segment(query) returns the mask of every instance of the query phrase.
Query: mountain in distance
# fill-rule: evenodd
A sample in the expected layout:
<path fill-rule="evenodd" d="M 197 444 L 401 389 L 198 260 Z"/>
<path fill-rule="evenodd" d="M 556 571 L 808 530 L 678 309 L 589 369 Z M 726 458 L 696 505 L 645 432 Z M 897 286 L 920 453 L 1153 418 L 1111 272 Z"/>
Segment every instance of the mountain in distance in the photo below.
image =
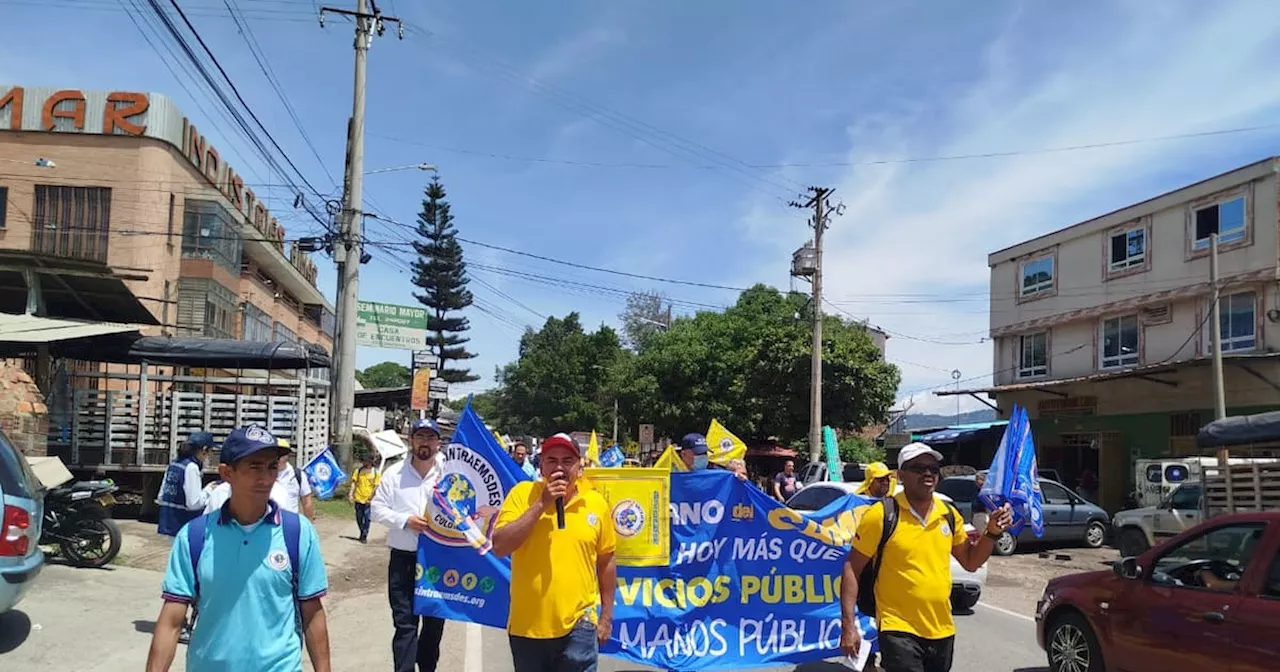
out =
<path fill-rule="evenodd" d="M 944 427 L 954 425 L 987 422 L 993 422 L 999 420 L 998 414 L 992 409 L 980 409 L 968 412 L 961 413 L 958 417 L 954 414 L 907 414 L 904 419 L 906 429 L 910 430 L 924 428 Z"/>

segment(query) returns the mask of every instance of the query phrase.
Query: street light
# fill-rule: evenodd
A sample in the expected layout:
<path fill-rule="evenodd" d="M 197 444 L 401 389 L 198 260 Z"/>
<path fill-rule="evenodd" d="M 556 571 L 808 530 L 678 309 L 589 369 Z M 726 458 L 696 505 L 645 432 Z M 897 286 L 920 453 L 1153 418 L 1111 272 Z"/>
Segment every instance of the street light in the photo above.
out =
<path fill-rule="evenodd" d="M 437 167 L 433 164 L 423 163 L 415 164 L 378 169 L 364 173 L 366 175 L 412 170 L 428 171 L 438 173 Z"/>

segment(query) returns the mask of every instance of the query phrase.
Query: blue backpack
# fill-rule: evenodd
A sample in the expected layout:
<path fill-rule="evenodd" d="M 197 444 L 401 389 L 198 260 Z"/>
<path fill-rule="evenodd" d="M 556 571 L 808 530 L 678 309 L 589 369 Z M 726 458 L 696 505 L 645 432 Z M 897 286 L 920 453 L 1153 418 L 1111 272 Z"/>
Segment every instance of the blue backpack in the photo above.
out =
<path fill-rule="evenodd" d="M 295 610 L 295 630 L 301 636 L 303 631 L 299 595 L 300 523 L 298 514 L 284 510 L 279 510 L 282 530 L 290 563 L 292 593 Z M 192 605 L 198 607 L 198 598 L 200 587 L 198 566 L 206 538 L 206 530 L 210 519 L 220 515 L 221 511 L 214 511 L 193 519 L 187 526 L 187 537 L 194 580 L 194 593 L 192 597 Z"/>

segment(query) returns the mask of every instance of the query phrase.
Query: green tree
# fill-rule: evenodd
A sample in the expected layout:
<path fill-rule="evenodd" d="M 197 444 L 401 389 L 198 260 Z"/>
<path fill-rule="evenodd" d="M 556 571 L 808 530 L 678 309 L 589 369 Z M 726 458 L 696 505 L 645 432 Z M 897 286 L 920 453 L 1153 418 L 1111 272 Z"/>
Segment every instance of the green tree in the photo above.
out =
<path fill-rule="evenodd" d="M 630 360 L 622 360 L 617 377 L 628 382 L 619 389 L 627 415 L 655 424 L 658 430 L 673 437 L 688 431 L 703 431 L 713 416 L 741 438 L 776 437 L 787 442 L 803 439 L 808 432 L 811 359 L 810 311 L 805 297 L 758 285 L 742 293 L 736 304 L 721 313 L 707 312 L 675 320 L 668 331 L 653 335 L 643 351 Z M 863 326 L 828 316 L 824 318 L 824 422 L 838 429 L 857 429 L 883 420 L 893 400 L 901 377 L 896 367 L 886 363 Z"/>
<path fill-rule="evenodd" d="M 472 304 L 473 297 L 467 286 L 468 282 L 462 248 L 458 242 L 445 191 L 437 176 L 426 188 L 422 209 L 417 219 L 420 239 L 412 244 L 419 257 L 413 264 L 413 284 L 423 291 L 414 293 L 414 297 L 428 309 L 427 344 L 440 358 L 438 377 L 449 383 L 473 382 L 480 379 L 466 368 L 450 366 L 449 362 L 462 362 L 476 357 L 464 347 L 470 339 L 462 335 L 470 329 L 468 319 L 459 313 Z"/>
<path fill-rule="evenodd" d="M 492 389 L 473 394 L 471 398 L 472 408 L 486 423 L 505 431 L 498 408 L 500 390 Z M 468 397 L 459 397 L 446 402 L 449 407 L 456 411 L 460 412 L 465 408 Z"/>
<path fill-rule="evenodd" d="M 625 345 L 632 350 L 638 351 L 642 349 L 653 335 L 669 326 L 671 315 L 671 303 L 663 294 L 656 292 L 642 292 L 628 295 L 625 310 L 619 315 Z"/>
<path fill-rule="evenodd" d="M 411 383 L 411 372 L 409 368 L 396 362 L 386 361 L 370 366 L 363 370 L 356 371 L 355 376 L 358 382 L 366 389 L 401 387 L 408 387 Z"/>
<path fill-rule="evenodd" d="M 841 461 L 848 463 L 861 463 L 865 464 L 885 460 L 885 452 L 883 448 L 878 446 L 872 441 L 860 435 L 852 434 L 839 440 L 839 453 Z"/>
<path fill-rule="evenodd" d="M 605 326 L 592 333 L 584 331 L 578 313 L 571 313 L 563 318 L 550 317 L 539 331 L 528 330 L 521 338 L 517 360 L 503 368 L 499 375 L 500 392 L 496 395 L 496 413 L 501 417 L 505 431 L 543 436 L 562 431 L 603 431 L 612 424 L 612 374 L 623 353 L 616 331 Z"/>

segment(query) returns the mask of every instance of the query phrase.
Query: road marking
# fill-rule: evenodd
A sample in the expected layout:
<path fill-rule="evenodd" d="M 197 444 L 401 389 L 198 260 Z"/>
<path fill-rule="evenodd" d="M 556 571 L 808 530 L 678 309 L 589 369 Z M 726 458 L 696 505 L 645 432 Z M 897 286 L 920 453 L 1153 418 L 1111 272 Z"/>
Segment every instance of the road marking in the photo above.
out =
<path fill-rule="evenodd" d="M 1035 622 L 1035 618 L 1010 610 L 983 602 L 979 602 L 977 606 L 983 607 L 1000 613 L 1030 622 Z"/>
<path fill-rule="evenodd" d="M 466 623 L 465 628 L 465 672 L 482 672 L 483 668 L 482 659 L 482 626 L 474 623 Z"/>

